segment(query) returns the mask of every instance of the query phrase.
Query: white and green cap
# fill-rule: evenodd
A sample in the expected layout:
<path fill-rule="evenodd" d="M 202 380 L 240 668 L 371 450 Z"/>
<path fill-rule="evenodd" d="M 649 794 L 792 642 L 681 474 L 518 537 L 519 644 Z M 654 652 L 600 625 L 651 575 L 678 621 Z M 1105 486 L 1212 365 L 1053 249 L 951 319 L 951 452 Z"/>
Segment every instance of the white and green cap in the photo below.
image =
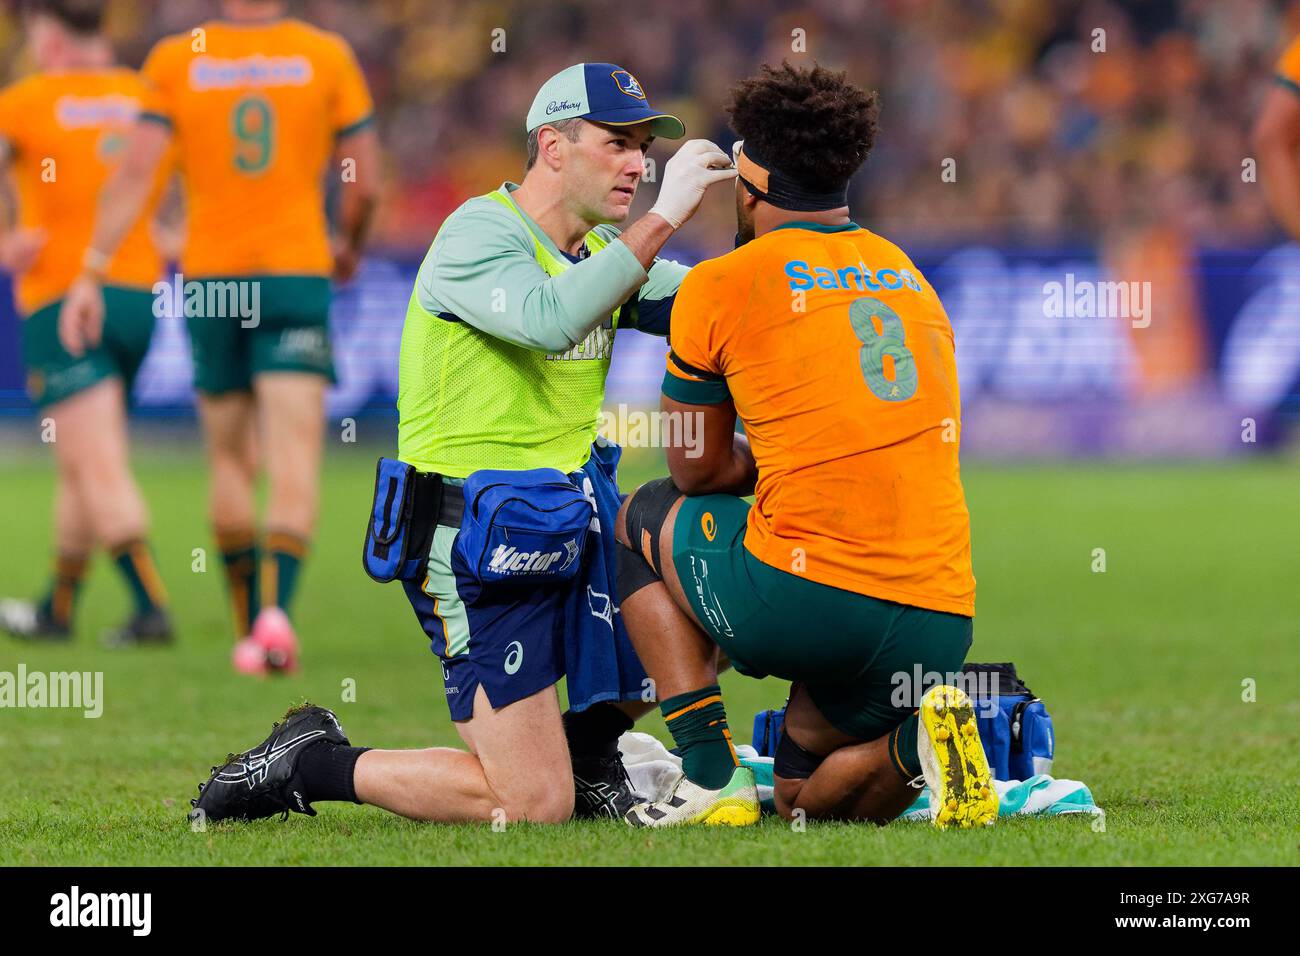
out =
<path fill-rule="evenodd" d="M 526 131 L 530 132 L 545 124 L 575 118 L 580 118 L 608 125 L 632 125 L 649 121 L 653 135 L 669 139 L 679 139 L 685 135 L 685 125 L 675 116 L 653 110 L 648 103 L 643 87 L 630 72 L 612 63 L 580 63 L 562 70 L 544 83 L 537 94 L 527 116 Z"/>

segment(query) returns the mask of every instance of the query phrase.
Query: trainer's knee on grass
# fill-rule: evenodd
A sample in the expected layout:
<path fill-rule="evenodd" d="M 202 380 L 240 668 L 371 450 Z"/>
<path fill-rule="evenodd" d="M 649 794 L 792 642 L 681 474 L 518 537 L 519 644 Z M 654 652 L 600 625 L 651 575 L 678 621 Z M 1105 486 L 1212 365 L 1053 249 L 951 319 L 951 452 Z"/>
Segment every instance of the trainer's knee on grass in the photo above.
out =
<path fill-rule="evenodd" d="M 488 789 L 508 822 L 523 821 L 557 823 L 570 819 L 574 806 L 574 787 L 571 760 L 564 732 L 555 687 L 549 687 L 498 709 L 492 707 L 481 684 L 475 691 L 474 715 L 462 732 L 472 743 Z"/>
<path fill-rule="evenodd" d="M 575 795 L 571 769 L 567 764 L 560 771 L 526 778 L 515 777 L 504 780 L 488 779 L 489 785 L 500 800 L 500 809 L 504 812 L 507 822 L 563 823 L 571 819 L 574 809 Z"/>

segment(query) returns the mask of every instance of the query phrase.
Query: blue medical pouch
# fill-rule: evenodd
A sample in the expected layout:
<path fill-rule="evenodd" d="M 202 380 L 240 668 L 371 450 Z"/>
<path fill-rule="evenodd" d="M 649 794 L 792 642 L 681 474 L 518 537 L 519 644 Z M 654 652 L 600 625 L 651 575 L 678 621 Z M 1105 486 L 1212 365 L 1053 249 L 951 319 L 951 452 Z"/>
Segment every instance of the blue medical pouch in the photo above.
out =
<path fill-rule="evenodd" d="M 994 779 L 1026 781 L 1037 774 L 1050 774 L 1054 757 L 1054 737 L 1052 720 L 1043 703 L 1019 678 L 1014 663 L 966 664 L 962 671 L 967 678 L 966 688 L 973 700 L 980 736 Z"/>
<path fill-rule="evenodd" d="M 463 487 L 464 514 L 454 546 L 465 568 L 482 586 L 502 582 L 557 583 L 573 580 L 581 569 L 584 549 L 594 512 L 593 504 L 565 474 L 556 469 L 543 468 L 519 471 L 501 470 L 479 470 L 468 476 Z"/>
<path fill-rule="evenodd" d="M 761 757 L 774 757 L 783 727 L 785 710 L 783 708 L 779 710 L 767 710 L 761 711 L 755 715 L 752 739 L 752 745 Z"/>
<path fill-rule="evenodd" d="M 439 475 L 419 472 L 411 465 L 394 459 L 380 458 L 377 464 L 374 495 L 363 546 L 363 566 L 370 577 L 380 583 L 417 578 L 422 574 L 436 524 L 441 495 L 441 479 Z"/>

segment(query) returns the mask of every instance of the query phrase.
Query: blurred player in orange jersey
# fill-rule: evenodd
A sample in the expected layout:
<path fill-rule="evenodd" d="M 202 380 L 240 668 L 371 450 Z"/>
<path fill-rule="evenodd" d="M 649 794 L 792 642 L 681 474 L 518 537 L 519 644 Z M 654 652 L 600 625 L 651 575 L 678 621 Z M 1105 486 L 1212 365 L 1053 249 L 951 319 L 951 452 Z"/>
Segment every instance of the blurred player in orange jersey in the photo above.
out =
<path fill-rule="evenodd" d="M 16 279 L 17 306 L 23 317 L 22 345 L 31 398 L 52 423 L 58 478 L 55 497 L 56 570 L 48 594 L 39 602 L 9 600 L 0 604 L 0 627 L 23 639 L 65 639 L 71 636 L 75 600 L 93 547 L 103 545 L 112 555 L 133 597 L 134 612 L 123 626 L 107 635 L 110 644 L 161 643 L 172 637 L 164 590 L 147 543 L 148 510 L 129 468 L 126 408 L 132 382 L 148 349 L 154 324 L 152 286 L 162 273 L 162 262 L 149 237 L 149 215 L 138 218 L 111 256 L 99 264 L 105 310 L 99 335 L 69 351 L 58 339 L 58 315 L 64 296 L 82 268 L 81 253 L 90 239 L 95 201 L 111 169 L 120 159 L 126 135 L 139 112 L 147 90 L 137 73 L 115 65 L 112 50 L 101 33 L 100 3 L 89 0 L 48 0 L 32 5 L 26 23 L 29 50 L 40 71 L 0 91 L 0 136 L 4 143 L 4 163 L 18 195 L 18 222 L 0 235 L 0 262 Z M 141 208 L 151 214 L 159 197 L 164 164 L 141 185 Z"/>
<path fill-rule="evenodd" d="M 616 528 L 624 553 L 619 574 L 620 610 L 683 760 L 683 773 L 666 799 L 632 808 L 624 817 L 633 826 L 757 822 L 758 804 L 752 771 L 737 760 L 717 679 L 719 648 L 741 674 L 791 680 L 791 696 L 774 762 L 776 807 L 782 814 L 890 822 L 914 800 L 911 780 L 925 776 L 941 826 L 991 824 L 997 806 L 970 699 L 956 687 L 915 688 L 899 703 L 899 675 L 959 673 L 971 642 L 975 584 L 971 565 L 969 518 L 958 465 L 960 409 L 952 327 L 936 293 L 900 248 L 849 218 L 847 184 L 875 142 L 877 102 L 837 72 L 785 64 L 737 84 L 730 112 L 736 133 L 738 249 L 692 268 L 675 297 L 662 407 L 673 417 L 696 416 L 703 447 L 667 449 L 670 477 L 641 486 L 622 506 Z"/>
<path fill-rule="evenodd" d="M 297 641 L 286 615 L 317 517 L 319 470 L 323 441 L 324 389 L 335 379 L 328 330 L 330 278 L 345 282 L 356 268 L 376 198 L 379 157 L 371 97 L 354 55 L 342 38 L 285 16 L 286 4 L 273 0 L 224 0 L 223 17 L 157 43 L 141 70 L 153 93 L 127 147 L 127 159 L 104 189 L 95 231 L 86 251 L 87 266 L 64 306 L 60 325 L 74 342 L 94 336 L 104 308 L 96 266 L 115 251 L 142 211 L 149 182 L 171 143 L 177 148 L 187 210 L 188 236 L 182 259 L 183 284 L 173 298 L 183 304 L 194 352 L 195 382 L 211 467 L 210 515 L 227 573 L 236 631 L 235 666 L 246 673 L 296 666 Z M 324 177 L 340 178 L 339 234 L 332 247 L 325 211 Z M 259 550 L 254 489 L 260 463 L 270 479 L 266 531 Z"/>
<path fill-rule="evenodd" d="M 1275 218 L 1293 239 L 1300 240 L 1300 37 L 1291 42 L 1276 65 L 1273 88 L 1267 94 L 1253 133 L 1260 175 L 1268 204 Z"/>

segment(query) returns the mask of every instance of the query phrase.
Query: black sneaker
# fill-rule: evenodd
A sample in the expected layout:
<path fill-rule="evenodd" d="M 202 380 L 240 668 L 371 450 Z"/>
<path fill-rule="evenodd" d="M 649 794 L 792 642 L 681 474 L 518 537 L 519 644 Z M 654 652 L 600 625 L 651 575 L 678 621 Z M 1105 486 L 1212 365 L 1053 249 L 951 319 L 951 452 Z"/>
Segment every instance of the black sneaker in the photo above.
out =
<path fill-rule="evenodd" d="M 166 610 L 158 608 L 135 614 L 119 627 L 103 633 L 102 644 L 107 648 L 116 649 L 141 646 L 158 646 L 170 644 L 174 638 L 170 617 Z"/>
<path fill-rule="evenodd" d="M 9 599 L 2 599 L 0 603 L 0 629 L 21 640 L 61 642 L 71 640 L 71 629 L 67 624 L 56 621 L 47 611 L 43 605 L 32 601 Z"/>
<path fill-rule="evenodd" d="M 577 758 L 572 762 L 575 787 L 575 804 L 574 817 L 580 819 L 621 819 L 628 810 L 642 801 L 635 792 L 622 761 L 621 751 L 616 757 L 597 757 Z"/>
<path fill-rule="evenodd" d="M 255 820 L 281 813 L 286 820 L 290 811 L 316 816 L 316 812 L 303 796 L 303 785 L 298 773 L 298 759 L 308 746 L 322 740 L 348 747 L 349 742 L 334 713 L 327 709 L 305 703 L 288 711 L 283 721 L 275 724 L 271 735 L 254 748 L 241 754 L 230 754 L 222 767 L 213 767 L 208 781 L 198 787 L 200 796 L 190 801 L 193 809 L 188 816 L 191 822 L 202 819 L 213 821 L 228 819 Z"/>

